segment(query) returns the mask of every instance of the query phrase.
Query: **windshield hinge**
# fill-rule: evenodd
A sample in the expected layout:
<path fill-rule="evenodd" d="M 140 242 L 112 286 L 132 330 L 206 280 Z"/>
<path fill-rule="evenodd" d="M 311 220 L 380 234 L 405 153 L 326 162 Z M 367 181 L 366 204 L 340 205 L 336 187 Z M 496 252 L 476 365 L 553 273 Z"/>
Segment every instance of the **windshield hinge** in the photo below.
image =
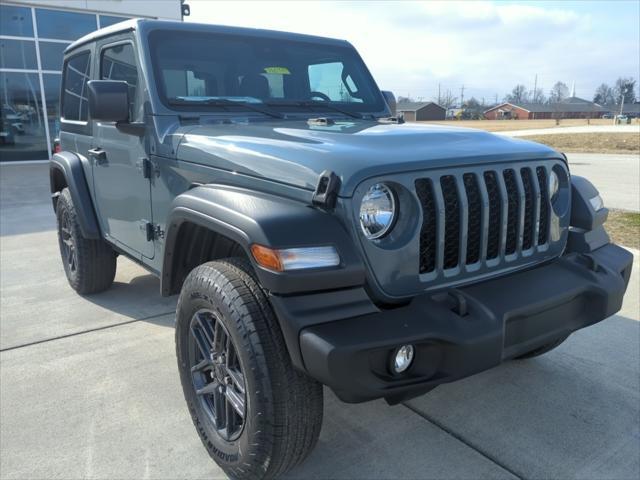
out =
<path fill-rule="evenodd" d="M 159 225 L 153 223 L 145 220 L 141 220 L 140 225 L 141 229 L 145 232 L 147 241 L 152 241 L 158 239 L 164 239 L 164 232 Z"/>
<path fill-rule="evenodd" d="M 329 209 L 333 209 L 336 203 L 340 186 L 340 178 L 332 171 L 326 170 L 320 175 L 317 186 L 312 198 L 312 204 Z"/>
<path fill-rule="evenodd" d="M 147 179 L 151 179 L 159 175 L 159 170 L 155 163 L 148 158 L 142 156 L 137 163 L 138 169 L 142 173 L 143 177 Z"/>

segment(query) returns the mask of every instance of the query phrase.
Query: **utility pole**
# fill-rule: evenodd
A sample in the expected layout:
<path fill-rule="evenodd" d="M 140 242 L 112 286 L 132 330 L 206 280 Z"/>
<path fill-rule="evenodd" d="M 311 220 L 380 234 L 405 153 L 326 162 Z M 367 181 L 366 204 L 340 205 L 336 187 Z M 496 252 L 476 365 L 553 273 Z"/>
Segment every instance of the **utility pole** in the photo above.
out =
<path fill-rule="evenodd" d="M 534 86 L 533 93 L 532 103 L 534 103 L 536 102 L 537 94 L 537 74 L 535 74 Z"/>
<path fill-rule="evenodd" d="M 442 84 L 438 83 L 438 105 L 441 105 L 441 85 Z"/>
<path fill-rule="evenodd" d="M 461 87 L 461 96 L 460 107 L 463 108 L 464 98 L 464 93 L 465 87 L 463 84 Z"/>

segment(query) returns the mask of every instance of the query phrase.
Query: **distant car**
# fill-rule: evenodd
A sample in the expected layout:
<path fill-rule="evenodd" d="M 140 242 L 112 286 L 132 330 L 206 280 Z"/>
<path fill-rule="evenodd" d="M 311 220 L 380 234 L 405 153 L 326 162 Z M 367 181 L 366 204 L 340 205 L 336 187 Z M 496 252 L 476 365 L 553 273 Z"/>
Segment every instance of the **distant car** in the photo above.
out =
<path fill-rule="evenodd" d="M 15 140 L 14 135 L 10 128 L 5 128 L 5 124 L 4 120 L 0 119 L 0 145 L 11 145 L 15 144 Z"/>
<path fill-rule="evenodd" d="M 20 135 L 23 135 L 25 132 L 24 127 L 21 116 L 14 111 L 11 107 L 5 106 L 2 109 L 2 116 L 4 120 L 11 127 L 7 130 L 13 130 L 13 133 Z"/>
<path fill-rule="evenodd" d="M 602 116 L 603 119 L 613 119 L 613 115 L 609 113 L 607 113 Z"/>
<path fill-rule="evenodd" d="M 616 118 L 616 123 L 622 124 L 624 123 L 629 124 L 630 122 L 630 118 L 626 115 L 617 115 Z"/>

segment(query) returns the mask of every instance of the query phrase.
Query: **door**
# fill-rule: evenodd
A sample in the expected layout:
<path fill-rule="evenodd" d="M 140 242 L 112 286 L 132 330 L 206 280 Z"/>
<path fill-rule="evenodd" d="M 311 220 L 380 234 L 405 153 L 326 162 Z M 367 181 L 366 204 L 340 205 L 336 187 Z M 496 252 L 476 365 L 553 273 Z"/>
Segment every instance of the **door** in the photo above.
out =
<path fill-rule="evenodd" d="M 143 176 L 142 162 L 145 157 L 144 138 L 123 133 L 117 130 L 113 122 L 94 122 L 94 140 L 93 147 L 89 153 L 93 164 L 96 204 L 104 231 L 110 240 L 131 253 L 153 259 L 154 251 L 153 240 L 148 239 L 147 227 L 151 225 L 151 199 L 150 180 Z M 141 82 L 133 43 L 128 40 L 104 45 L 100 50 L 98 60 L 98 74 L 95 78 L 125 81 L 129 84 L 130 111 L 129 116 L 130 121 L 143 121 Z"/>

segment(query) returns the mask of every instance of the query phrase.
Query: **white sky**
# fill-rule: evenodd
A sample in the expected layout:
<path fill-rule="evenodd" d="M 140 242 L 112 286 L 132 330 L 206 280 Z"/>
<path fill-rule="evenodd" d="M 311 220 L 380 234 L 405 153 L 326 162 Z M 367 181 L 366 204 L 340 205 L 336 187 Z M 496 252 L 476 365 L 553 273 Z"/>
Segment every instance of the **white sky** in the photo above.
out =
<path fill-rule="evenodd" d="M 618 76 L 640 77 L 640 0 L 563 2 L 491 2 L 479 1 L 457 2 L 405 2 L 255 1 L 222 1 L 188 0 L 192 11 L 189 21 L 290 31 L 346 39 L 357 48 L 372 72 L 380 88 L 391 90 L 396 94 L 431 99 L 437 96 L 438 86 L 459 96 L 461 86 L 465 84 L 465 99 L 475 95 L 479 100 L 494 101 L 497 94 L 500 100 L 517 82 L 533 88 L 535 74 L 546 95 L 556 80 L 564 81 L 570 88 L 575 81 L 577 95 L 591 99 L 595 88 L 602 82 L 613 84 Z"/>

